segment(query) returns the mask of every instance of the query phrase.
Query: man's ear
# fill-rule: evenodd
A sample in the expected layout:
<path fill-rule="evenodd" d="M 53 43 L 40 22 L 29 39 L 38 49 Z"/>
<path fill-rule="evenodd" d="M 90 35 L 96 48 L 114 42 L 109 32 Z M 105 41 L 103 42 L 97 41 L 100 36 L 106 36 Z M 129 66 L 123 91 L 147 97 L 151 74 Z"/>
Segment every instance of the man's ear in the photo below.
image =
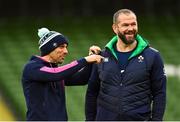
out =
<path fill-rule="evenodd" d="M 118 25 L 114 24 L 113 23 L 112 28 L 115 34 L 116 33 L 117 35 L 118 30 L 117 26 Z"/>

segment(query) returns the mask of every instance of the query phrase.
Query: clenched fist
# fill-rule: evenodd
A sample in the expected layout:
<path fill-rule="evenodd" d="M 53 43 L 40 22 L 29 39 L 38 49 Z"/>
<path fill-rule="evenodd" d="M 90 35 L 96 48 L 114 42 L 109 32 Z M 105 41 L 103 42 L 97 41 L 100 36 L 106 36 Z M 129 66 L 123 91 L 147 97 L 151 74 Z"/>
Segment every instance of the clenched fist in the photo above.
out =
<path fill-rule="evenodd" d="M 97 46 L 94 45 L 90 47 L 89 50 L 89 55 L 95 54 L 99 54 L 101 50 L 101 48 Z"/>

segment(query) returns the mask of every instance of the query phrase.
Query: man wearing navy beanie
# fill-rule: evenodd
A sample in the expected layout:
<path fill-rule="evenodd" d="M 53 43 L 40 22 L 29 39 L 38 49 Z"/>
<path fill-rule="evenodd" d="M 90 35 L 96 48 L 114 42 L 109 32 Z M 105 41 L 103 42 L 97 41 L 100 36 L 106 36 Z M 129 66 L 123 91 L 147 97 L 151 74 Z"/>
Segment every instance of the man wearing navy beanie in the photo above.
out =
<path fill-rule="evenodd" d="M 60 45 L 63 44 L 67 44 L 68 46 L 68 41 L 66 37 L 60 33 L 53 31 L 49 31 L 48 29 L 44 28 L 40 29 L 39 28 L 39 32 L 38 34 L 40 38 L 39 43 L 39 48 L 41 52 L 41 56 L 44 56 L 48 54 Z"/>
<path fill-rule="evenodd" d="M 42 56 L 32 56 L 28 63 L 24 67 L 22 75 L 22 83 L 24 94 L 26 100 L 27 112 L 27 120 L 46 121 L 44 120 L 64 121 L 68 120 L 67 116 L 65 100 L 65 85 L 83 85 L 87 84 L 88 79 L 91 69 L 90 63 L 100 63 L 103 57 L 99 55 L 92 55 L 81 58 L 70 63 L 62 66 L 57 65 L 63 63 L 65 57 L 68 53 L 67 47 L 68 45 L 68 40 L 65 36 L 60 33 L 54 31 L 50 31 L 46 28 L 40 28 L 38 34 L 40 38 L 39 43 L 39 48 Z M 93 51 L 98 52 L 99 51 L 97 47 Z"/>

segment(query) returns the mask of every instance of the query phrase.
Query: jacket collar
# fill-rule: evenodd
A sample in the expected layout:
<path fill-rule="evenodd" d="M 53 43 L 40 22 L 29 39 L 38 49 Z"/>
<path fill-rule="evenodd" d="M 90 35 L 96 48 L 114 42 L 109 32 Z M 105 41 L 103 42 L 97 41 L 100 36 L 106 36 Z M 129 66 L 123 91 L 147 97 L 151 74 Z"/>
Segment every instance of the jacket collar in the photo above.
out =
<path fill-rule="evenodd" d="M 47 66 L 57 67 L 59 65 L 56 63 L 52 63 L 48 62 L 39 56 L 37 55 L 33 55 L 32 57 L 31 55 L 30 61 L 35 61 L 40 62 Z"/>
<path fill-rule="evenodd" d="M 149 46 L 149 45 L 148 41 L 143 38 L 138 34 L 137 34 L 136 38 L 137 42 L 138 42 L 135 50 L 134 50 L 129 58 L 130 59 L 138 55 L 148 46 Z M 116 59 L 118 59 L 114 49 L 113 46 L 113 45 L 117 43 L 118 39 L 118 38 L 119 37 L 115 36 L 106 44 L 105 48 L 109 49 L 110 51 Z"/>

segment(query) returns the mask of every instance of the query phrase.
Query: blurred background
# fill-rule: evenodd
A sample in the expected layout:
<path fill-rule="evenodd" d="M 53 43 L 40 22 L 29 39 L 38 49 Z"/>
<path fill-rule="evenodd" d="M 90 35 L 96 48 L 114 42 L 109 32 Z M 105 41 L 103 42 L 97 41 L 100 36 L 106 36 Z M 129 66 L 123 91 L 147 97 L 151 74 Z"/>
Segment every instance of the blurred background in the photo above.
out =
<path fill-rule="evenodd" d="M 0 0 L 0 120 L 10 121 L 11 120 L 25 120 L 26 108 L 21 83 L 21 75 L 24 64 L 28 61 L 30 56 L 39 54 L 37 30 L 42 27 L 45 27 L 62 33 L 68 37 L 70 41 L 69 48 L 69 54 L 65 60 L 65 64 L 71 61 L 87 55 L 89 46 L 94 45 L 99 45 L 102 49 L 112 37 L 114 35 L 111 28 L 113 15 L 118 9 L 127 8 L 132 10 L 138 15 L 139 33 L 150 42 L 151 46 L 159 50 L 164 60 L 166 71 L 168 77 L 167 86 L 167 105 L 164 120 L 174 121 L 180 120 L 180 106 L 178 103 L 180 100 L 180 55 L 179 56 L 180 48 L 180 0 Z M 84 111 L 84 107 L 85 95 L 87 86 L 80 86 L 76 87 L 66 87 L 66 97 L 69 120 L 85 120 Z"/>

